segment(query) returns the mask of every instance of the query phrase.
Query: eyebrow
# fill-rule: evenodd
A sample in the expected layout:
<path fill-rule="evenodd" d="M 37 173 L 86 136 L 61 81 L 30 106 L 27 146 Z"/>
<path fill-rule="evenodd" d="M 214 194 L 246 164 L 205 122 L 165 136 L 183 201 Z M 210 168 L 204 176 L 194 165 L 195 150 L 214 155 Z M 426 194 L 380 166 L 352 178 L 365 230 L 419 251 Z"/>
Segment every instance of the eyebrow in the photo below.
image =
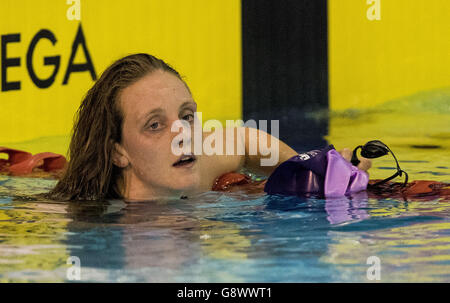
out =
<path fill-rule="evenodd" d="M 196 105 L 195 101 L 187 101 L 185 102 L 179 107 L 182 108 L 188 105 L 192 105 L 196 106 L 197 104 Z"/>
<path fill-rule="evenodd" d="M 163 112 L 165 111 L 161 108 L 156 108 L 145 114 L 139 120 L 139 121 L 146 122 L 147 119 L 152 115 L 158 113 L 158 114 Z M 183 103 L 182 103 L 179 108 L 181 109 L 189 105 L 193 105 L 196 106 L 196 102 L 194 101 L 187 101 Z"/>
<path fill-rule="evenodd" d="M 161 113 L 165 111 L 161 108 L 156 108 L 158 109 L 154 109 L 147 113 L 142 116 L 139 120 L 139 121 L 146 122 L 147 119 L 152 115 L 157 113 Z"/>

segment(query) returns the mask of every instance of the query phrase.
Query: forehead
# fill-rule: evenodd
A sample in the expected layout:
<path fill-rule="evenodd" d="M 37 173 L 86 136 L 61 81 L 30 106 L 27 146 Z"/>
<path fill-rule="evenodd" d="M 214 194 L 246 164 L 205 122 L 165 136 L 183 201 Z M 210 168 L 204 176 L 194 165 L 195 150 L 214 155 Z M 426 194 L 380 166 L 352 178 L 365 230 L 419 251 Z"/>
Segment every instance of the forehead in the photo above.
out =
<path fill-rule="evenodd" d="M 177 110 L 180 104 L 193 99 L 184 83 L 174 75 L 168 72 L 156 70 L 124 89 L 121 93 L 119 97 L 121 107 L 126 117 L 131 116 L 136 119 L 138 118 L 150 110 L 161 108 L 167 111 L 172 109 Z"/>

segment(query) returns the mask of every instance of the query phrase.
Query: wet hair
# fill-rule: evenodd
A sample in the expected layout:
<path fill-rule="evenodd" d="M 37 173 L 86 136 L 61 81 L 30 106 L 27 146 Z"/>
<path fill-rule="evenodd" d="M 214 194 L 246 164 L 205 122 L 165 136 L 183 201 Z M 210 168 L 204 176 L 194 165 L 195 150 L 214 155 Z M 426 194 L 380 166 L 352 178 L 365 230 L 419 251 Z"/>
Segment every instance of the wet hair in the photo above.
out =
<path fill-rule="evenodd" d="M 123 122 L 124 117 L 118 98 L 122 90 L 149 74 L 157 70 L 170 72 L 184 82 L 179 73 L 162 60 L 148 54 L 140 53 L 127 56 L 116 61 L 106 69 L 84 98 L 77 112 L 68 153 L 69 162 L 65 172 L 57 184 L 46 196 L 49 199 L 61 201 L 82 200 L 100 200 L 121 198 L 120 186 L 123 181 L 122 169 L 113 164 L 112 158 L 115 143 L 121 143 Z"/>

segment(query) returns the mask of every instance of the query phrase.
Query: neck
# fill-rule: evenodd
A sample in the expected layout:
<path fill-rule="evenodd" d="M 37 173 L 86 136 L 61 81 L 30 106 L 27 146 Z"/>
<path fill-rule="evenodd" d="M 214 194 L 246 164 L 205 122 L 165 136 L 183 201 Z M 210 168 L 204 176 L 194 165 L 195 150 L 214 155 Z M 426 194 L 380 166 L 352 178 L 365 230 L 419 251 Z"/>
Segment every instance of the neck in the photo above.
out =
<path fill-rule="evenodd" d="M 166 199 L 170 198 L 174 198 L 178 199 L 184 196 L 188 196 L 188 193 L 182 191 L 170 190 L 166 188 L 156 187 L 158 186 L 149 187 L 140 179 L 133 173 L 131 169 L 127 168 L 122 171 L 122 179 L 119 185 L 121 196 L 126 200 L 131 202 L 138 201 L 144 201 Z"/>

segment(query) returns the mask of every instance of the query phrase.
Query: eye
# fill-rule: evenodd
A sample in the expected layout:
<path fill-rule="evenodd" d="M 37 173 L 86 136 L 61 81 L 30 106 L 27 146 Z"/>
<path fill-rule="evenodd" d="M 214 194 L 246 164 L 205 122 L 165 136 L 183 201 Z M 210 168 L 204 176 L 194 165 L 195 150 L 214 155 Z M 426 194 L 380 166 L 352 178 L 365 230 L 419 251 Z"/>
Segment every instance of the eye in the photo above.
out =
<path fill-rule="evenodd" d="M 194 119 L 194 115 L 192 114 L 188 114 L 184 116 L 183 119 L 189 121 L 187 122 L 192 122 Z"/>
<path fill-rule="evenodd" d="M 149 124 L 148 128 L 151 130 L 159 130 L 162 126 L 160 122 L 154 122 L 150 124 Z"/>

